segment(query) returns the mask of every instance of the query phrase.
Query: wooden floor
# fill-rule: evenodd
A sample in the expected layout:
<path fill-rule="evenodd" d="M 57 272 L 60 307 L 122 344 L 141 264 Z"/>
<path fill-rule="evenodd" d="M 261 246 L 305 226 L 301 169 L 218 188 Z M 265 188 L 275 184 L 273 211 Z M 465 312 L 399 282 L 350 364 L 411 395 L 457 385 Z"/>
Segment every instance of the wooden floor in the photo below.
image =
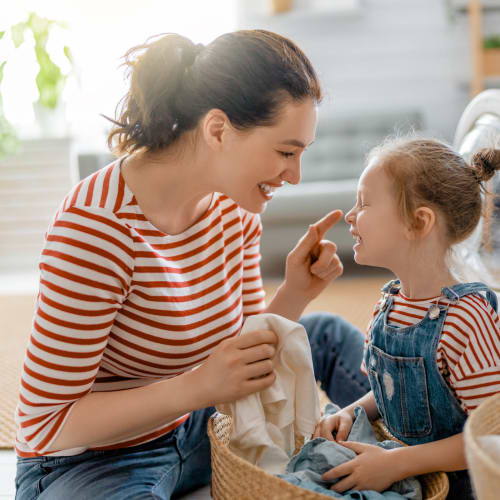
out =
<path fill-rule="evenodd" d="M 343 277 L 331 284 L 318 298 L 311 302 L 305 312 L 326 311 L 337 313 L 341 315 L 363 330 L 367 324 L 372 312 L 373 306 L 380 295 L 380 287 L 391 277 L 383 273 L 369 271 L 360 275 Z M 8 333 L 8 342 L 0 343 L 0 350 L 7 350 L 10 342 L 20 343 L 24 347 L 30 332 L 35 296 L 35 292 L 28 287 L 20 286 L 17 280 L 10 289 L 4 277 L 0 277 L 0 330 Z M 14 499 L 15 454 L 12 449 L 0 449 L 0 500 L 10 500 Z M 265 279 L 264 282 L 268 303 L 280 282 L 275 279 Z M 204 500 L 210 498 L 208 487 L 184 497 L 188 500 Z M 16 350 L 16 355 L 9 361 L 14 364 L 19 375 L 24 353 L 24 348 Z M 11 383 L 3 380 L 3 376 L 0 380 L 0 390 L 2 390 L 1 384 Z M 0 414 L 0 426 L 6 426 L 2 419 Z"/>

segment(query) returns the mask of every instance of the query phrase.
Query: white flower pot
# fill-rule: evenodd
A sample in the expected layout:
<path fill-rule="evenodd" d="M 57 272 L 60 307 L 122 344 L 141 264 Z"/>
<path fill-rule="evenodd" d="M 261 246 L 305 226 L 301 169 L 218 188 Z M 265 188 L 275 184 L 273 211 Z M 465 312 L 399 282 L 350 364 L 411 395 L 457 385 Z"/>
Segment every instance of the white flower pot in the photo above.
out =
<path fill-rule="evenodd" d="M 41 136 L 44 137 L 59 137 L 68 136 L 69 128 L 66 118 L 65 111 L 65 103 L 61 102 L 53 109 L 43 106 L 38 102 L 34 102 L 33 107 L 35 116 L 35 120 Z"/>

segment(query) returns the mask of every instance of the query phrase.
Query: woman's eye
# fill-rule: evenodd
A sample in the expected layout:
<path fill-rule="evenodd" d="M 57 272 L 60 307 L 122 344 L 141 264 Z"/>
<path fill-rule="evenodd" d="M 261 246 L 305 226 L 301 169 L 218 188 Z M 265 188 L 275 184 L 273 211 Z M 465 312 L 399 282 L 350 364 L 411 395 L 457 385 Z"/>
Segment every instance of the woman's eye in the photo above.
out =
<path fill-rule="evenodd" d="M 294 156 L 295 153 L 291 152 L 287 152 L 279 151 L 279 152 L 282 156 L 286 158 L 290 158 L 290 157 Z"/>

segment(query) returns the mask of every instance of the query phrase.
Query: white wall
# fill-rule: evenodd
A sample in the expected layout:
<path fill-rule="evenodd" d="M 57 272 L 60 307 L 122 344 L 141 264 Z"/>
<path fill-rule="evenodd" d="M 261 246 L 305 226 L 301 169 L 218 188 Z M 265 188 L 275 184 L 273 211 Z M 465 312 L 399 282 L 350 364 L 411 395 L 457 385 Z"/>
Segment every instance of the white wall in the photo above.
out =
<path fill-rule="evenodd" d="M 239 28 L 262 28 L 272 30 L 290 37 L 306 52 L 321 77 L 327 96 L 322 106 L 322 115 L 336 114 L 343 115 L 373 113 L 381 110 L 396 111 L 417 109 L 423 112 L 425 127 L 429 133 L 451 142 L 458 119 L 469 99 L 470 60 L 468 22 L 465 12 L 450 13 L 445 0 L 345 0 L 339 4 L 335 1 L 294 0 L 296 8 L 289 13 L 273 15 L 265 14 L 266 6 L 271 0 L 250 1 L 240 0 L 238 18 Z M 351 4 L 353 8 L 336 13 L 330 6 Z"/>
<path fill-rule="evenodd" d="M 306 52 L 320 76 L 326 96 L 320 110 L 320 119 L 315 145 L 303 156 L 303 183 L 296 187 L 303 208 L 298 215 L 287 204 L 287 192 L 278 193 L 262 217 L 264 228 L 262 240 L 263 270 L 268 274 L 282 272 L 286 254 L 308 225 L 331 209 L 351 207 L 355 197 L 355 181 L 363 167 L 363 153 L 385 136 L 401 116 L 421 114 L 423 130 L 429 135 L 452 142 L 458 121 L 470 99 L 469 84 L 471 72 L 468 17 L 464 8 L 467 0 L 293 0 L 294 7 L 291 12 L 273 15 L 269 14 L 271 0 L 238 0 L 238 27 L 243 29 L 262 28 L 277 32 L 291 38 Z M 339 223 L 328 235 L 345 255 L 352 255 L 351 242 L 345 224 Z M 500 10 L 484 13 L 484 33 L 500 33 Z M 314 185 L 306 182 L 319 179 L 313 169 L 322 171 L 321 193 L 314 193 Z M 353 185 L 348 190 L 349 176 Z"/>

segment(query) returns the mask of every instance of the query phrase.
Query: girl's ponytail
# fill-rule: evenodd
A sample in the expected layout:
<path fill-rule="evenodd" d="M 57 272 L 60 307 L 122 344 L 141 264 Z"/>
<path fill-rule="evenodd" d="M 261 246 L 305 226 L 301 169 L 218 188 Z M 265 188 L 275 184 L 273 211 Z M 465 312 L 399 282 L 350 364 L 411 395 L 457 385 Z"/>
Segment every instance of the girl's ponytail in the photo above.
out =
<path fill-rule="evenodd" d="M 478 151 L 471 157 L 470 165 L 478 182 L 487 182 L 494 176 L 496 171 L 500 169 L 500 149 L 486 148 Z"/>

